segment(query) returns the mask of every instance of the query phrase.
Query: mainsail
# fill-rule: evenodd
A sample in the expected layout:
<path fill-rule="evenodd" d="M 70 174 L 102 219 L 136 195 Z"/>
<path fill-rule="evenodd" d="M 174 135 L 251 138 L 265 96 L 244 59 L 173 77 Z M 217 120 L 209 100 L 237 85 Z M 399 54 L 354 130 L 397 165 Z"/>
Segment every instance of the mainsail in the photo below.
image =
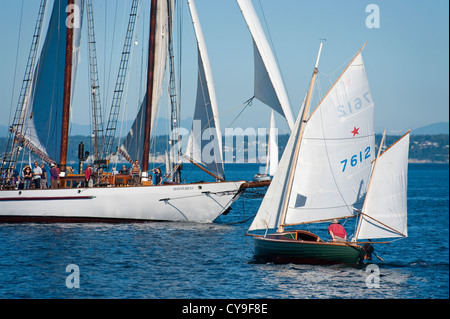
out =
<path fill-rule="evenodd" d="M 198 78 L 196 104 L 194 114 L 192 128 L 186 149 L 185 155 L 193 161 L 202 165 L 217 176 L 224 180 L 224 171 L 222 149 L 222 137 L 219 120 L 217 103 L 212 74 L 205 42 L 203 34 L 194 1 L 190 0 L 188 2 L 190 10 L 198 47 Z"/>
<path fill-rule="evenodd" d="M 80 33 L 85 0 L 74 0 L 74 8 L 68 7 L 68 0 L 54 0 L 53 7 L 45 40 L 28 94 L 29 103 L 26 112 L 24 135 L 24 144 L 42 157 L 45 161 L 59 162 L 60 153 L 61 137 L 63 95 L 66 47 L 66 36 L 67 24 L 71 23 L 70 27 L 73 27 L 72 78 L 74 84 L 75 80 L 80 46 Z M 67 12 L 71 12 L 73 8 L 73 21 L 68 21 Z"/>
<path fill-rule="evenodd" d="M 255 97 L 285 117 L 291 132 L 294 125 L 294 118 L 289 100 L 281 75 L 274 56 L 253 6 L 251 0 L 236 0 L 239 6 L 253 38 L 254 56 L 254 93 Z"/>
<path fill-rule="evenodd" d="M 155 65 L 153 81 L 151 128 L 155 129 L 155 118 L 157 117 L 158 105 L 162 92 L 168 52 L 168 42 L 169 38 L 168 31 L 169 15 L 174 14 L 169 11 L 167 1 L 159 1 L 157 7 L 156 31 L 155 42 Z M 122 145 L 120 146 L 119 151 L 131 160 L 141 160 L 143 156 L 145 108 L 148 94 L 146 93 L 144 97 L 132 126 Z"/>
<path fill-rule="evenodd" d="M 360 226 L 354 239 L 394 238 L 397 237 L 407 237 L 407 175 L 409 143 L 409 132 L 378 157 L 375 162 L 370 184 L 362 211 Z"/>
<path fill-rule="evenodd" d="M 309 118 L 305 121 L 298 156 L 296 156 L 294 146 L 300 137 L 302 113 L 298 118 L 282 157 L 277 171 L 258 212 L 249 230 L 272 228 L 282 225 L 293 225 L 353 216 L 353 207 L 361 208 L 370 177 L 371 163 L 374 159 L 373 103 L 361 54 L 359 51 Z M 284 221 L 281 220 L 280 211 L 286 199 L 288 203 Z M 290 171 L 294 170 L 292 185 L 288 184 Z"/>

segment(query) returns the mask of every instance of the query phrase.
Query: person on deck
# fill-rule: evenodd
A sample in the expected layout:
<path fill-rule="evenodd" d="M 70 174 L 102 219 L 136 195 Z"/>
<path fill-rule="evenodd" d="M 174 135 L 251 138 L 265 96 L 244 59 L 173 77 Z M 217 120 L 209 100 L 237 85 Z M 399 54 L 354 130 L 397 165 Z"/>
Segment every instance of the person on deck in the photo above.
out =
<path fill-rule="evenodd" d="M 155 178 L 154 177 L 155 183 L 155 185 L 160 185 L 162 180 L 162 175 L 161 171 L 159 167 L 158 167 L 153 170 Z"/>
<path fill-rule="evenodd" d="M 89 163 L 88 166 L 85 171 L 85 187 L 93 187 L 93 181 L 94 173 L 91 165 Z"/>
<path fill-rule="evenodd" d="M 47 189 L 47 174 L 44 163 L 40 163 L 42 164 L 40 165 L 42 173 L 40 183 L 40 188 L 43 189 Z"/>
<path fill-rule="evenodd" d="M 32 171 L 30 167 L 31 166 L 26 165 L 23 170 L 23 176 L 24 184 L 23 189 L 30 189 L 30 185 L 33 175 Z"/>
<path fill-rule="evenodd" d="M 50 178 L 51 185 L 50 183 L 52 189 L 56 189 L 59 188 L 59 181 L 60 169 L 53 163 L 51 164 L 50 175 L 51 175 Z"/>
<path fill-rule="evenodd" d="M 124 175 L 129 175 L 128 169 L 127 169 L 126 165 L 123 165 L 121 171 L 120 169 L 119 174 Z"/>
<path fill-rule="evenodd" d="M 139 186 L 140 184 L 140 173 L 141 173 L 139 164 L 138 160 L 136 160 L 132 167 L 131 171 L 132 181 L 133 185 L 135 186 Z"/>
<path fill-rule="evenodd" d="M 41 180 L 42 174 L 42 170 L 39 166 L 37 162 L 34 162 L 33 175 L 33 181 L 35 189 L 40 189 Z"/>
<path fill-rule="evenodd" d="M 337 219 L 333 219 L 332 223 L 329 225 L 328 230 L 329 233 L 332 238 L 332 242 L 343 242 L 347 241 L 347 234 L 344 227 L 341 225 Z"/>

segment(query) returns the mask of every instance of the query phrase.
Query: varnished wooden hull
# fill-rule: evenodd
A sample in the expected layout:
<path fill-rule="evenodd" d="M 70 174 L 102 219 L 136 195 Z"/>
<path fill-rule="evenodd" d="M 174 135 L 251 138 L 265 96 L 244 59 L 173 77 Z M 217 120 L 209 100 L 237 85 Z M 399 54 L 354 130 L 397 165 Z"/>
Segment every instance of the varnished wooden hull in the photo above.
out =
<path fill-rule="evenodd" d="M 363 261 L 365 253 L 361 246 L 355 244 L 345 243 L 330 243 L 321 241 L 303 240 L 295 239 L 295 235 L 290 238 L 285 233 L 280 235 L 269 235 L 265 237 L 254 236 L 255 250 L 255 259 L 261 261 L 268 261 L 278 263 L 313 264 L 357 264 Z"/>

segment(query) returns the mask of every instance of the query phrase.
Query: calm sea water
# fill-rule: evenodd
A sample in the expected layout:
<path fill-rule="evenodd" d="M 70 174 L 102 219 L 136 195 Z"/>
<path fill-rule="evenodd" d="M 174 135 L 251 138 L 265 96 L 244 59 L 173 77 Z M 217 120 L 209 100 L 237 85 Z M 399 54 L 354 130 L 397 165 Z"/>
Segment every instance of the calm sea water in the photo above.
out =
<path fill-rule="evenodd" d="M 0 224 L 0 298 L 82 298 L 221 299 L 237 298 L 314 299 L 354 298 L 385 299 L 436 299 L 449 298 L 449 165 L 411 164 L 409 168 L 408 210 L 409 238 L 374 247 L 385 262 L 374 260 L 371 266 L 352 267 L 339 265 L 329 266 L 258 264 L 252 260 L 253 242 L 244 235 L 265 194 L 260 190 L 249 190 L 233 207 L 228 216 L 221 216 L 214 224 L 162 223 L 132 224 Z M 259 166 L 251 164 L 234 164 L 226 166 L 228 179 L 251 179 Z M 76 265 L 79 272 L 79 288 L 72 288 L 77 282 L 70 279 L 76 276 L 70 265 Z M 189 176 L 195 179 L 195 172 Z"/>

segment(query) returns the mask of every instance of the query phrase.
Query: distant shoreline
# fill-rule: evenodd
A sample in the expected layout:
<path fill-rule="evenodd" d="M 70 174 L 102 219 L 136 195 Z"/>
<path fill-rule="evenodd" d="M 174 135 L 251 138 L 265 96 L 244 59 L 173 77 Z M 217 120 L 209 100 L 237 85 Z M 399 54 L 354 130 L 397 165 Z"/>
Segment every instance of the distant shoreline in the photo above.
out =
<path fill-rule="evenodd" d="M 423 160 L 414 159 L 410 159 L 409 158 L 408 163 L 413 164 L 449 164 L 449 162 L 441 161 Z"/>

